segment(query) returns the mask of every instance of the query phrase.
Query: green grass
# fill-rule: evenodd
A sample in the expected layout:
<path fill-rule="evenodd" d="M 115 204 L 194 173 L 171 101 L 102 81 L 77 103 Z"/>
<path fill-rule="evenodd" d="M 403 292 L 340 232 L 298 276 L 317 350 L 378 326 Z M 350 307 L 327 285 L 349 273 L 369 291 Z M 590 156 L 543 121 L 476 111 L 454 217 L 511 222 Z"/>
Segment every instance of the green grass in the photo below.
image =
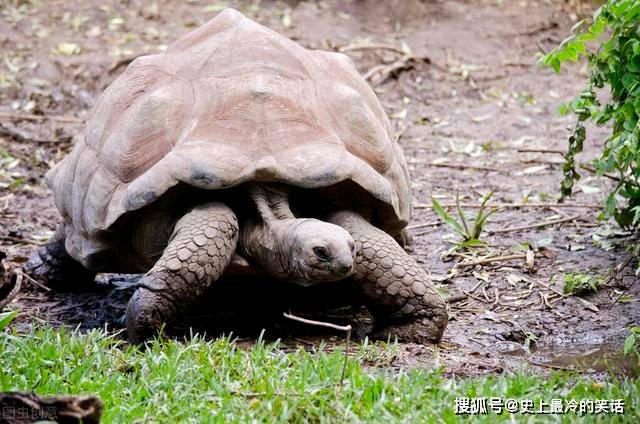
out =
<path fill-rule="evenodd" d="M 453 410 L 456 397 L 497 397 L 523 399 L 584 398 L 592 399 L 625 398 L 625 416 L 587 416 L 590 420 L 606 422 L 638 422 L 640 407 L 637 402 L 640 387 L 638 380 L 608 378 L 603 382 L 570 374 L 553 374 L 549 376 L 537 376 L 521 372 L 515 375 L 460 379 L 444 377 L 441 371 L 422 369 L 398 370 L 370 365 L 388 363 L 395 347 L 384 344 L 355 347 L 348 361 L 344 385 L 337 387 L 343 362 L 342 351 L 328 352 L 325 348 L 313 354 L 301 349 L 285 352 L 283 345 L 265 343 L 259 340 L 252 348 L 239 348 L 228 337 L 207 341 L 199 337 L 183 342 L 156 340 L 144 350 L 136 349 L 98 330 L 85 333 L 40 326 L 25 334 L 10 331 L 0 332 L 0 390 L 33 390 L 40 394 L 90 393 L 99 395 L 105 402 L 104 422 L 111 422 L 260 422 L 459 422 Z M 550 416 L 497 415 L 491 413 L 475 418 L 483 422 L 515 419 L 519 421 L 578 421 L 578 415 Z"/>

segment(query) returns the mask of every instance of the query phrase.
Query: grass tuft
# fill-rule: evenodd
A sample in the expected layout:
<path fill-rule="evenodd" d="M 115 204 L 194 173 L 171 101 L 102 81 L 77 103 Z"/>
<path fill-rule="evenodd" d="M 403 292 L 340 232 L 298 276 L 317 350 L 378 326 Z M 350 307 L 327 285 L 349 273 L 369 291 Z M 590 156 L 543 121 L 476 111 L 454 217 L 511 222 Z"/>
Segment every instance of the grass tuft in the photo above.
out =
<path fill-rule="evenodd" d="M 343 358 L 341 350 L 329 351 L 321 345 L 313 354 L 301 348 L 286 352 L 280 343 L 265 343 L 260 339 L 251 349 L 239 348 L 230 337 L 207 340 L 197 335 L 186 341 L 153 340 L 144 351 L 128 345 L 99 330 L 82 333 L 75 331 L 40 326 L 23 335 L 13 331 L 0 333 L 0 390 L 32 390 L 44 395 L 89 393 L 99 395 L 105 402 L 104 422 L 319 422 L 459 422 L 453 410 L 456 397 L 490 397 L 542 399 L 548 401 L 553 398 L 625 398 L 627 407 L 625 416 L 607 416 L 607 422 L 636 422 L 640 415 L 637 404 L 639 385 L 637 380 L 609 378 L 603 382 L 570 374 L 532 375 L 523 372 L 510 376 L 492 376 L 464 379 L 444 377 L 441 371 L 424 369 L 396 370 L 389 367 L 370 367 L 361 364 L 389 364 L 387 354 L 395 355 L 394 345 L 366 344 L 353 351 L 347 363 L 345 382 L 341 387 L 334 385 L 341 373 Z M 518 415 L 490 413 L 476 418 L 483 422 L 524 418 Z M 578 415 L 535 416 L 535 420 L 574 421 Z"/>

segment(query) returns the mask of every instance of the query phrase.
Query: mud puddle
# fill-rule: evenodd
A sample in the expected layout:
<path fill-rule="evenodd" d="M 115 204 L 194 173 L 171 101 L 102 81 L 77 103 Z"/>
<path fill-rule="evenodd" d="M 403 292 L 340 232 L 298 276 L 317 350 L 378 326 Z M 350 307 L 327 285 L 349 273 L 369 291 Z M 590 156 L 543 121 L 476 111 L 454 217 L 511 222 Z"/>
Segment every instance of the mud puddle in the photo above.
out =
<path fill-rule="evenodd" d="M 502 351 L 503 354 L 522 358 L 531 364 L 553 369 L 585 372 L 598 374 L 602 373 L 638 377 L 640 373 L 640 361 L 633 354 L 625 355 L 623 351 L 623 340 L 606 340 L 599 343 L 559 343 L 555 344 L 549 343 L 539 346 L 532 345 L 529 349 L 521 346 Z"/>

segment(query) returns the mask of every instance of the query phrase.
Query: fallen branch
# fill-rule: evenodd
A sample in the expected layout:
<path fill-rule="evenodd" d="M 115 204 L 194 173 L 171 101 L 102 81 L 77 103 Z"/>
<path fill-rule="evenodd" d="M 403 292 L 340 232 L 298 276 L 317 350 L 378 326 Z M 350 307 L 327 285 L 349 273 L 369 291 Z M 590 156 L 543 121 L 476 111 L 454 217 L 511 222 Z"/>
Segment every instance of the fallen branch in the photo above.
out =
<path fill-rule="evenodd" d="M 597 176 L 598 172 L 590 166 L 586 164 L 579 164 L 579 167 Z M 617 182 L 620 182 L 621 180 L 619 177 L 612 175 L 604 173 L 603 172 L 602 176 Z"/>
<path fill-rule="evenodd" d="M 362 43 L 360 44 L 351 44 L 339 48 L 338 51 L 342 53 L 351 51 L 366 50 L 390 50 L 403 55 L 407 53 L 400 47 L 388 44 L 378 43 Z"/>
<path fill-rule="evenodd" d="M 512 260 L 525 259 L 525 254 L 511 254 L 513 255 L 508 255 L 491 257 L 477 260 L 473 261 L 463 262 L 455 265 L 455 267 L 467 267 L 486 264 L 497 262 L 509 261 Z"/>
<path fill-rule="evenodd" d="M 351 325 L 342 326 L 331 323 L 321 321 L 311 320 L 296 316 L 289 313 L 283 312 L 283 316 L 288 319 L 300 322 L 309 325 L 318 326 L 333 329 L 340 331 L 346 332 L 346 341 L 345 348 L 344 361 L 341 373 L 340 381 L 340 385 L 343 384 L 346 368 L 348 357 L 348 349 L 350 341 L 352 328 Z"/>
<path fill-rule="evenodd" d="M 430 63 L 430 59 L 426 57 L 420 57 L 410 54 L 406 54 L 391 64 L 383 64 L 377 65 L 368 70 L 363 76 L 364 79 L 370 81 L 371 85 L 374 86 L 380 84 L 388 79 L 391 75 L 405 70 L 412 69 L 418 63 L 423 62 Z"/>
<path fill-rule="evenodd" d="M 525 153 L 529 152 L 534 153 L 547 153 L 560 154 L 564 154 L 565 152 L 564 150 L 560 149 L 552 149 L 540 147 L 533 147 L 531 148 L 519 148 L 516 150 L 520 153 Z"/>
<path fill-rule="evenodd" d="M 462 170 L 476 170 L 483 171 L 500 172 L 504 172 L 505 170 L 497 168 L 486 166 L 477 165 L 457 164 L 440 163 L 426 162 L 422 163 L 422 165 L 428 166 L 448 168 Z"/>
<path fill-rule="evenodd" d="M 512 209 L 521 208 L 549 208 L 553 207 L 558 208 L 572 208 L 601 209 L 603 205 L 595 204 L 581 204 L 559 203 L 499 203 L 495 204 L 488 204 L 484 207 L 488 208 L 492 207 L 501 209 L 514 208 Z M 467 208 L 480 208 L 481 204 L 467 203 L 461 203 L 460 206 Z M 413 205 L 416 208 L 432 208 L 432 204 L 421 203 Z M 441 207 L 454 208 L 458 206 L 454 203 L 442 203 Z"/>
<path fill-rule="evenodd" d="M 548 226 L 575 220 L 581 217 L 578 215 L 547 221 L 527 225 L 512 227 L 503 228 L 494 230 L 485 230 L 489 233 L 501 233 L 526 230 L 541 227 Z"/>

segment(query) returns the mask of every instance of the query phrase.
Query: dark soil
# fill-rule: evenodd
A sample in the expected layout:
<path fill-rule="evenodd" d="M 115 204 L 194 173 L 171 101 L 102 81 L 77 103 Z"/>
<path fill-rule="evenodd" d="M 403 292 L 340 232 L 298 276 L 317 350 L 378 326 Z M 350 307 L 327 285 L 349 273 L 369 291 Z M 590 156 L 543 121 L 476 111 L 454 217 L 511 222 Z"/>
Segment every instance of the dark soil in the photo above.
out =
<path fill-rule="evenodd" d="M 251 18 L 285 34 L 305 46 L 333 50 L 367 43 L 373 48 L 346 50 L 363 74 L 367 74 L 395 126 L 410 165 L 414 185 L 413 256 L 429 269 L 449 302 L 451 320 L 442 342 L 438 346 L 402 345 L 393 366 L 444 366 L 448 373 L 466 375 L 515 369 L 525 362 L 540 370 L 581 367 L 601 372 L 610 365 L 630 368 L 618 358 L 627 325 L 640 322 L 637 296 L 640 290 L 630 265 L 611 276 L 613 268 L 627 260 L 624 246 L 631 239 L 612 224 L 597 220 L 598 210 L 589 205 L 600 205 L 611 182 L 584 174 L 575 197 L 554 207 L 505 207 L 492 216 L 482 237 L 487 247 L 450 253 L 459 236 L 440 222 L 430 206 L 432 195 L 444 204 L 452 204 L 458 194 L 464 204 L 479 205 L 482 196 L 494 188 L 493 204 L 557 203 L 563 157 L 552 151 L 564 148 L 570 117 L 559 117 L 556 107 L 582 88 L 586 70 L 577 66 L 565 70 L 561 76 L 536 66 L 536 54 L 549 50 L 564 38 L 582 11 L 569 8 L 561 1 L 304 1 L 127 1 L 39 2 L 8 0 L 1 4 L 0 44 L 5 59 L 0 64 L 0 250 L 7 255 L 6 265 L 20 267 L 35 247 L 50 237 L 60 219 L 42 175 L 82 137 L 83 121 L 100 92 L 138 55 L 158 51 L 184 33 L 212 18 L 223 5 L 234 6 Z M 19 329 L 45 320 L 54 325 L 117 328 L 135 278 L 101 275 L 101 289 L 86 293 L 55 293 L 24 280 L 22 292 L 9 307 L 22 311 L 16 324 Z M 296 333 L 283 322 L 266 325 L 260 314 L 281 311 L 260 292 L 252 301 L 239 302 L 244 320 L 273 328 L 276 335 Z M 561 297 L 566 273 L 601 276 L 607 284 L 595 293 Z M 467 267 L 454 265 L 491 256 L 522 254 L 526 243 L 532 246 L 533 264 L 521 258 Z M 580 160 L 592 158 L 607 129 L 594 129 L 590 134 L 594 142 Z M 295 336 L 289 340 L 307 345 L 317 342 L 316 336 Z M 517 230 L 522 226 L 560 219 L 560 224 Z M 234 295 L 232 286 L 223 296 L 250 296 L 247 289 Z M 398 47 L 399 51 L 375 48 L 380 43 Z M 552 152 L 522 152 L 540 147 Z M 467 213 L 473 219 L 477 210 L 468 206 Z M 402 60 L 410 48 L 411 59 Z"/>

